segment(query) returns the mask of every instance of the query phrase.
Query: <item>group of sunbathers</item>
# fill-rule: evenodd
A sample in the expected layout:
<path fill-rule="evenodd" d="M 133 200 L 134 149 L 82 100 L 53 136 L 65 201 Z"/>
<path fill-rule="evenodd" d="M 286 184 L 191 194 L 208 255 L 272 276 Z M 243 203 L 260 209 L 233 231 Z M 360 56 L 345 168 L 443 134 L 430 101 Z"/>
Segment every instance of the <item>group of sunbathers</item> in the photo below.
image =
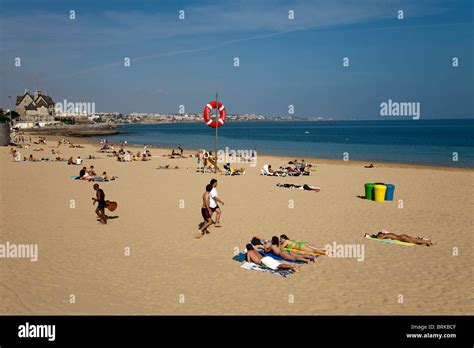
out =
<path fill-rule="evenodd" d="M 110 180 L 115 180 L 116 178 L 115 176 L 109 177 L 105 171 L 104 171 L 102 175 L 100 176 L 96 174 L 95 169 L 93 165 L 92 164 L 89 168 L 83 167 L 80 171 L 79 175 L 76 180 L 85 180 L 91 182 L 106 182 Z"/>
<path fill-rule="evenodd" d="M 13 140 L 15 144 L 28 142 L 31 143 L 32 141 L 32 140 L 31 136 L 26 134 L 23 132 L 18 132 L 14 135 Z"/>
<path fill-rule="evenodd" d="M 45 144 L 46 146 L 46 137 L 41 136 L 37 138 L 39 139 L 35 141 L 34 140 L 34 144 Z"/>
<path fill-rule="evenodd" d="M 278 170 L 273 170 L 271 165 L 265 164 L 262 169 L 262 174 L 269 176 L 299 176 L 304 175 L 308 176 L 311 174 L 310 169 L 313 166 L 309 164 L 301 164 L 290 166 L 280 166 Z M 293 163 L 292 161 L 288 163 Z"/>
<path fill-rule="evenodd" d="M 214 157 L 213 156 L 212 151 L 208 151 L 204 149 L 203 149 L 198 151 L 198 153 L 194 155 L 197 158 L 198 172 L 204 172 L 202 173 L 209 172 L 215 173 L 218 171 L 216 167 L 216 161 Z"/>
<path fill-rule="evenodd" d="M 15 162 L 38 162 L 59 161 L 65 161 L 65 159 L 59 156 L 57 156 L 53 158 L 49 157 L 45 157 L 37 158 L 32 155 L 34 154 L 31 154 L 27 157 L 21 157 L 21 153 L 17 150 L 12 148 L 10 152 L 13 158 L 14 163 Z"/>
<path fill-rule="evenodd" d="M 289 239 L 289 237 L 284 234 L 282 234 L 279 239 L 277 236 L 273 236 L 271 240 L 263 240 L 258 237 L 253 237 L 250 243 L 246 245 L 246 261 L 260 264 L 273 270 L 280 269 L 291 269 L 296 272 L 300 272 L 298 266 L 281 262 L 266 254 L 272 254 L 286 261 L 297 261 L 305 263 L 314 262 L 317 255 L 325 255 L 327 251 L 323 248 L 315 247 L 306 242 L 298 242 Z M 265 254 L 258 252 L 258 250 L 262 250 Z"/>
<path fill-rule="evenodd" d="M 177 150 L 173 149 L 170 155 L 164 155 L 167 156 L 171 158 L 187 158 L 183 155 L 184 151 L 182 147 L 178 146 Z"/>
<path fill-rule="evenodd" d="M 143 153 L 142 154 L 139 150 L 135 155 L 133 152 L 129 151 L 125 151 L 121 148 L 118 152 L 116 151 L 112 151 L 111 155 L 106 155 L 109 157 L 116 157 L 117 162 L 121 162 L 142 161 L 147 161 L 151 159 L 147 158 L 151 156 L 151 155 Z"/>

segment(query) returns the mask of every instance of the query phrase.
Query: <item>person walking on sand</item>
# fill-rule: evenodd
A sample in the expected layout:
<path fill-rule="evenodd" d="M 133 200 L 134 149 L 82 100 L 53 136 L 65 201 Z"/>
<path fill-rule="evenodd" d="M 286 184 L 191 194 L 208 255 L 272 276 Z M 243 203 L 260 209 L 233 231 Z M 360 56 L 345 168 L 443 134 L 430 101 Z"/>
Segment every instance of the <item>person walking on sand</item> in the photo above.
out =
<path fill-rule="evenodd" d="M 98 205 L 95 211 L 100 220 L 100 223 L 105 224 L 107 224 L 107 217 L 105 214 L 106 201 L 105 200 L 105 194 L 103 190 L 99 188 L 99 184 L 95 184 L 94 183 L 93 188 L 96 192 L 96 198 L 92 198 L 94 204 L 98 201 Z"/>
<path fill-rule="evenodd" d="M 211 217 L 213 212 L 210 206 L 210 193 L 212 189 L 213 188 L 211 184 L 207 184 L 209 185 L 206 185 L 206 190 L 202 196 L 203 202 L 201 210 L 201 214 L 204 220 L 204 221 L 199 229 L 196 238 L 200 238 L 204 235 L 209 233 L 210 232 L 206 229 L 213 224 L 212 218 Z"/>
<path fill-rule="evenodd" d="M 217 179 L 212 179 L 210 182 L 211 187 L 212 185 L 212 189 L 210 192 L 210 207 L 212 211 L 212 212 L 216 212 L 216 218 L 215 227 L 221 227 L 220 224 L 221 210 L 218 204 L 219 203 L 223 204 L 224 206 L 224 202 L 218 197 L 218 193 L 216 188 L 217 186 Z"/>

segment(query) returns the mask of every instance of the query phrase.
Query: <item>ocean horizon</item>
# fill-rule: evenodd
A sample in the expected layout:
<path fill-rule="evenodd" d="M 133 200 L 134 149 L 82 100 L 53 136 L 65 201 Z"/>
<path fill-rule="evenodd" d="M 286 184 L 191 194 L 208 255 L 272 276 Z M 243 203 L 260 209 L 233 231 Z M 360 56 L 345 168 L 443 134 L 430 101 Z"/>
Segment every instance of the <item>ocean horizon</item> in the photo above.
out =
<path fill-rule="evenodd" d="M 399 163 L 440 166 L 474 168 L 474 119 L 444 120 L 432 120 L 320 121 L 274 121 L 228 122 L 218 129 L 219 150 L 250 150 L 256 147 L 258 153 L 302 158 L 306 157 L 341 160 L 346 159 L 359 161 Z M 106 137 L 111 143 L 118 143 L 124 141 L 131 145 L 142 145 L 146 144 L 156 147 L 172 148 L 180 146 L 185 149 L 193 149 L 204 148 L 213 151 L 215 130 L 201 123 L 139 124 L 119 125 L 118 130 L 122 133 Z"/>

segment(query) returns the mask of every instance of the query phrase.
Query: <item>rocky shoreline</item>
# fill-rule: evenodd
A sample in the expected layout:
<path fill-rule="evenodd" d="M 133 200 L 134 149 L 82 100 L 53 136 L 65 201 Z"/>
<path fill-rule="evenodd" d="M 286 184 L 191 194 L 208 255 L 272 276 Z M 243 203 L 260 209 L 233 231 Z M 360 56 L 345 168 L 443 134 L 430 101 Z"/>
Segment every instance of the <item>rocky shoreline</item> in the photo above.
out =
<path fill-rule="evenodd" d="M 31 134 L 40 135 L 52 135 L 59 136 L 80 137 L 103 136 L 118 134 L 120 133 L 115 126 L 109 125 L 64 125 L 60 126 L 35 128 L 21 129 Z"/>

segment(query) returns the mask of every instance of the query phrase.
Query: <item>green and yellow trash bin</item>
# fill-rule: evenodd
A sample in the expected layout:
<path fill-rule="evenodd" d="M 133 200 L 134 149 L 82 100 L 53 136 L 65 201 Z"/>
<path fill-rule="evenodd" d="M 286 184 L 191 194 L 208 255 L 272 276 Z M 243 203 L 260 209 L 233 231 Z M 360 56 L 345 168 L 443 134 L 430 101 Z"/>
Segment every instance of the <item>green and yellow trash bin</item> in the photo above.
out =
<path fill-rule="evenodd" d="M 377 184 L 374 187 L 374 195 L 375 199 L 374 200 L 378 202 L 384 202 L 385 200 L 385 196 L 387 188 L 385 185 Z"/>
<path fill-rule="evenodd" d="M 374 198 L 374 188 L 375 184 L 373 183 L 366 183 L 365 186 L 365 199 L 369 200 L 373 200 Z"/>

